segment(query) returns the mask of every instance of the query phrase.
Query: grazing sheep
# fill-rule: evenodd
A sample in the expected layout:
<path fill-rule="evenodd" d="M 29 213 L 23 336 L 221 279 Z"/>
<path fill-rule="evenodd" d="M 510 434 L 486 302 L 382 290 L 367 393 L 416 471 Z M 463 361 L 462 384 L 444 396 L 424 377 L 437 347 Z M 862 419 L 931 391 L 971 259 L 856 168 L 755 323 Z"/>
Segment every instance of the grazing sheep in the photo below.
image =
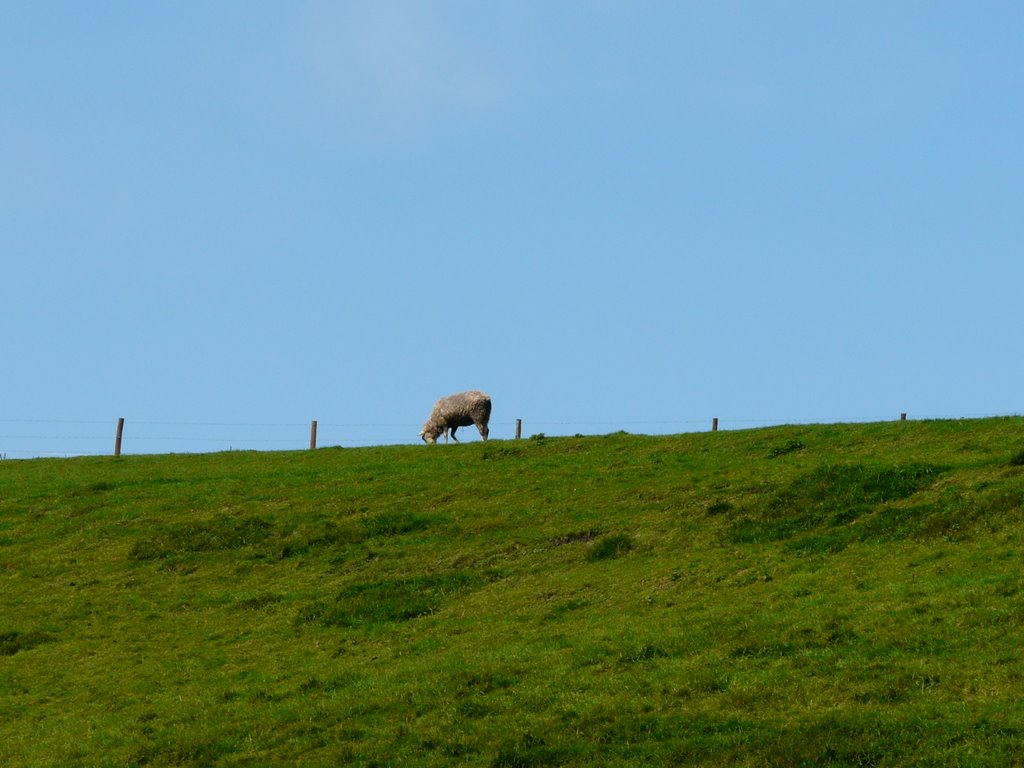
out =
<path fill-rule="evenodd" d="M 471 390 L 440 398 L 435 404 L 428 420 L 423 426 L 420 435 L 427 444 L 434 444 L 443 432 L 447 444 L 449 431 L 454 442 L 459 442 L 454 434 L 459 426 L 476 425 L 482 437 L 486 441 L 489 433 L 488 424 L 491 412 L 491 400 L 489 395 L 481 391 Z"/>

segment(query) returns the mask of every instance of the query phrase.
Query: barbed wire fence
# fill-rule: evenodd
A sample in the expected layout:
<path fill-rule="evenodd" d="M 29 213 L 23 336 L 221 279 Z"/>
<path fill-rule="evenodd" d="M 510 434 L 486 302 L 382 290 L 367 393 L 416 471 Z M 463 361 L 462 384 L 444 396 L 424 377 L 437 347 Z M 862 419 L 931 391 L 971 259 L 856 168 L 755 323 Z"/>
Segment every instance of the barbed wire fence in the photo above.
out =
<path fill-rule="evenodd" d="M 409 423 L 295 422 L 180 421 L 111 419 L 103 420 L 37 419 L 0 418 L 0 460 L 132 454 L 205 453 L 239 450 L 260 451 L 417 444 L 420 425 Z M 517 439 L 525 435 L 547 435 L 604 434 L 621 431 L 649 434 L 672 434 L 778 426 L 835 423 L 869 423 L 908 418 L 905 413 L 856 417 L 800 419 L 753 417 L 713 417 L 693 419 L 630 421 L 499 421 L 491 423 L 491 438 Z M 938 414 L 915 416 L 916 419 L 967 419 L 1003 416 L 1008 414 L 977 413 L 964 415 Z M 475 429 L 463 428 L 468 439 L 476 438 Z"/>

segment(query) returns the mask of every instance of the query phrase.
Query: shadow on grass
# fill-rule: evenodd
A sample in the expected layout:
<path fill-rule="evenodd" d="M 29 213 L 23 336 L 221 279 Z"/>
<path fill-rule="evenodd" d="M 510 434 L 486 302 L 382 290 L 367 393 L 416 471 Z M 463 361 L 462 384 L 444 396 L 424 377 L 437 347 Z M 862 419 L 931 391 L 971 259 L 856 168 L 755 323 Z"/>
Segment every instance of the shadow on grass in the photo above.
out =
<path fill-rule="evenodd" d="M 947 468 L 925 464 L 914 464 L 890 467 L 861 464 L 838 465 L 828 464 L 801 475 L 762 502 L 743 509 L 728 527 L 728 539 L 734 543 L 748 543 L 790 540 L 792 549 L 807 552 L 830 552 L 840 550 L 857 540 L 906 538 L 917 533 L 937 533 L 923 522 L 937 511 L 934 505 L 895 507 L 891 503 L 905 500 L 934 485 Z M 720 514 L 728 514 L 734 510 L 727 507 L 714 510 Z"/>
<path fill-rule="evenodd" d="M 314 624 L 326 627 L 350 627 L 412 620 L 433 613 L 458 596 L 479 589 L 501 577 L 499 573 L 490 571 L 482 573 L 462 570 L 402 578 L 384 579 L 358 583 L 347 586 L 332 599 L 313 602 L 300 610 L 296 620 L 297 625 Z"/>

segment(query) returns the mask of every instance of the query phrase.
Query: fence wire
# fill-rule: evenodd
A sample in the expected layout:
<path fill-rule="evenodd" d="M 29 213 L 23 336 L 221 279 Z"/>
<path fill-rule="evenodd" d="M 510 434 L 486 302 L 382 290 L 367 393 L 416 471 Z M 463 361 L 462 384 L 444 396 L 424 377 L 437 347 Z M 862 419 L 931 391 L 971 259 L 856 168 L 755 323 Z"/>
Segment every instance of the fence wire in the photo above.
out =
<path fill-rule="evenodd" d="M 312 422 L 280 421 L 190 421 L 125 419 L 122 445 L 122 454 L 203 453 L 238 450 L 301 450 L 310 448 Z M 0 460 L 108 455 L 114 452 L 116 419 L 0 418 Z M 619 421 L 522 420 L 522 436 L 545 435 L 602 434 L 621 431 L 655 434 L 668 434 L 792 425 L 839 423 L 865 423 L 897 420 L 905 414 L 876 415 L 839 418 L 774 418 L 745 416 Z M 388 445 L 419 444 L 420 423 L 316 421 L 316 447 L 364 447 Z M 510 439 L 515 435 L 517 420 L 491 422 L 491 438 Z M 977 413 L 964 415 L 914 415 L 917 420 L 970 419 L 1003 416 L 1008 414 Z M 462 428 L 467 440 L 477 439 L 475 428 Z"/>

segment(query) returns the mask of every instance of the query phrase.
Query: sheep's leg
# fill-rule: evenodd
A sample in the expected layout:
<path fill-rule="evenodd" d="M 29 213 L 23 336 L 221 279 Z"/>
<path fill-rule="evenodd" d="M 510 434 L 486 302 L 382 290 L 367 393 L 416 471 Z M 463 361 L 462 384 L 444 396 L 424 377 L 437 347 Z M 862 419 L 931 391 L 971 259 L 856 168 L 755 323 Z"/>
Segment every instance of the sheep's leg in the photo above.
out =
<path fill-rule="evenodd" d="M 486 441 L 488 438 L 489 432 L 488 425 L 481 423 L 477 423 L 476 425 L 480 433 L 483 440 Z"/>
<path fill-rule="evenodd" d="M 455 434 L 458 427 L 454 425 L 451 429 L 451 436 L 453 440 L 457 443 L 461 442 L 457 439 Z"/>

